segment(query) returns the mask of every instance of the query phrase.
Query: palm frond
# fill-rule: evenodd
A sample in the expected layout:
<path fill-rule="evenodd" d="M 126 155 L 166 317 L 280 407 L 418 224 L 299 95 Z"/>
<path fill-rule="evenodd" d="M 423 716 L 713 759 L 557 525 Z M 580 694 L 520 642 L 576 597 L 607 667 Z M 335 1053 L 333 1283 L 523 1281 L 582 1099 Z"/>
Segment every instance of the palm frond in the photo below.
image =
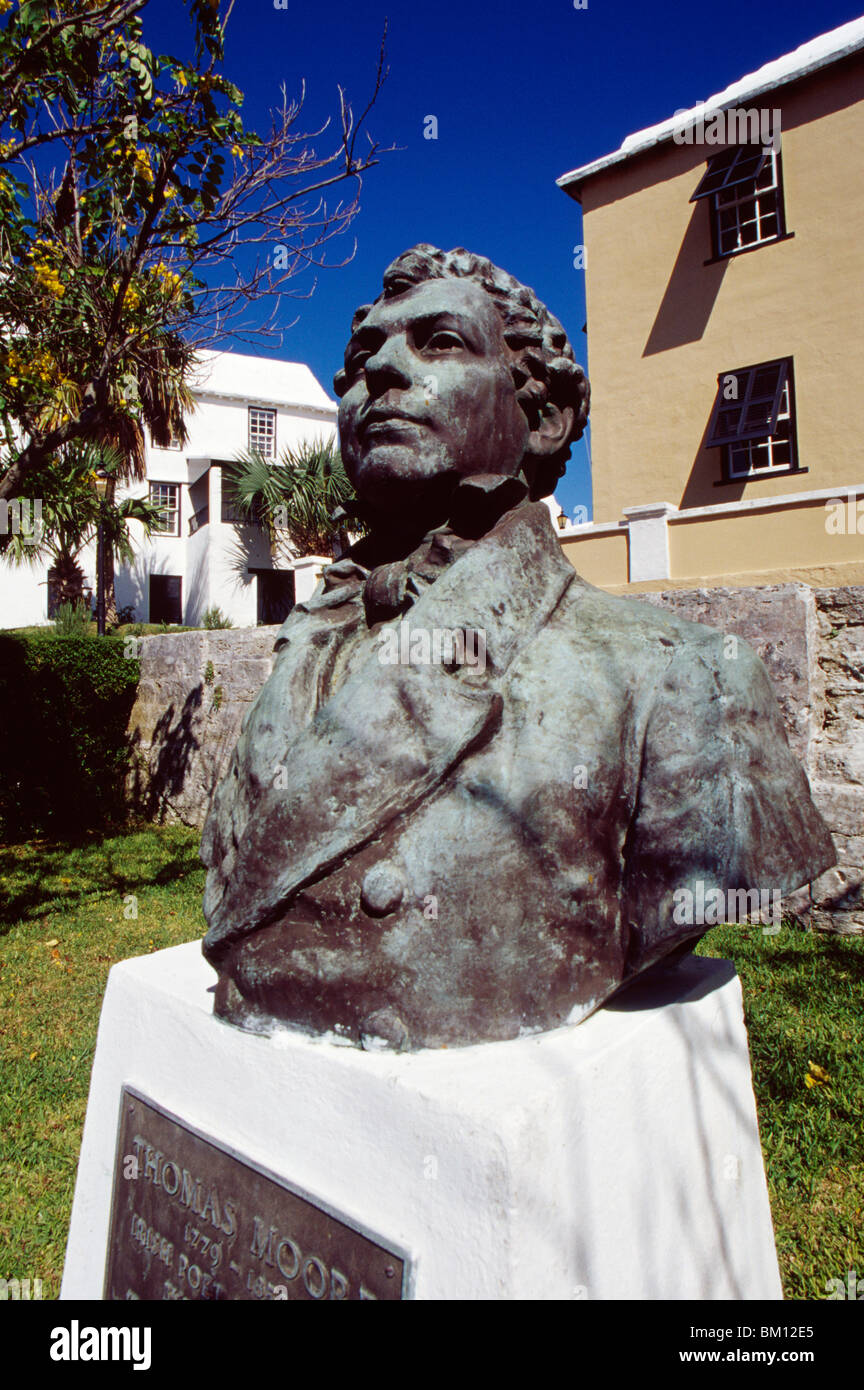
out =
<path fill-rule="evenodd" d="M 279 533 L 283 533 L 296 554 L 332 554 L 340 526 L 332 514 L 354 498 L 354 493 L 344 468 L 335 438 L 318 438 L 284 449 L 277 460 L 267 460 L 258 452 L 240 453 L 230 469 L 223 469 L 223 490 L 227 499 L 245 519 L 256 521 L 267 529 L 272 545 Z"/>
<path fill-rule="evenodd" d="M 41 565 L 47 558 L 56 565 L 71 565 L 94 537 L 101 517 L 114 550 L 124 559 L 131 556 L 128 538 L 127 521 L 134 518 L 152 524 L 151 506 L 140 499 L 128 499 L 117 506 L 100 503 L 95 487 L 96 471 L 102 469 L 114 483 L 126 474 L 126 457 L 115 445 L 78 442 L 65 445 L 45 467 L 33 475 L 30 482 L 31 500 L 41 508 L 41 535 L 37 544 L 29 544 L 23 534 L 10 535 L 3 549 L 6 558 L 13 564 Z"/>

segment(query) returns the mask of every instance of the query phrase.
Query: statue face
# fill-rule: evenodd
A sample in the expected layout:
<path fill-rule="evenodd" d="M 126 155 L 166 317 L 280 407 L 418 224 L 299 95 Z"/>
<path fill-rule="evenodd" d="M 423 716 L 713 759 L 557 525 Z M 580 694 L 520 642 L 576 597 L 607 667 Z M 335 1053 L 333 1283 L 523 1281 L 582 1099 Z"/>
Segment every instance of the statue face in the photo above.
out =
<path fill-rule="evenodd" d="M 530 430 L 516 395 L 500 318 L 486 291 L 469 280 L 443 279 L 426 282 L 374 307 L 352 337 L 346 355 L 347 386 L 338 411 L 342 457 L 357 494 L 383 512 L 398 512 L 449 496 L 462 477 L 479 473 L 518 474 L 525 452 Z"/>

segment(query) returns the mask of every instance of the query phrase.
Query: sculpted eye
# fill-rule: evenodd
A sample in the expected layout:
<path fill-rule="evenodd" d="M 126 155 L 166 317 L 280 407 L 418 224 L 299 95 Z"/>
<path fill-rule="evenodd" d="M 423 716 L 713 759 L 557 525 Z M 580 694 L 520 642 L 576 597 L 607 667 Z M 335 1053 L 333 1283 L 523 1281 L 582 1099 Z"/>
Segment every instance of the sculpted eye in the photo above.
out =
<path fill-rule="evenodd" d="M 348 380 L 353 383 L 364 368 L 369 358 L 377 352 L 385 341 L 384 332 L 366 327 L 362 328 L 352 336 L 346 351 L 344 367 Z"/>
<path fill-rule="evenodd" d="M 430 336 L 426 344 L 427 348 L 438 351 L 461 349 L 464 345 L 463 339 L 458 334 L 451 330 L 439 329 Z"/>

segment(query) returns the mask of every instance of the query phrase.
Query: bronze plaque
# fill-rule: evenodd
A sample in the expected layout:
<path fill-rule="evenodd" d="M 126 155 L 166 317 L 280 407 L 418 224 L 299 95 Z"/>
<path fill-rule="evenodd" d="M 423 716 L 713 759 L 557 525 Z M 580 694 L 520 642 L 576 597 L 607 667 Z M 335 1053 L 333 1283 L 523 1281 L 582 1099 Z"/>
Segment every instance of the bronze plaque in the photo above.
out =
<path fill-rule="evenodd" d="M 122 1094 L 104 1298 L 108 1300 L 255 1300 L 399 1300 L 407 1296 L 408 1259 L 311 1198 L 289 1187 L 284 1181 L 208 1138 L 126 1087 Z"/>

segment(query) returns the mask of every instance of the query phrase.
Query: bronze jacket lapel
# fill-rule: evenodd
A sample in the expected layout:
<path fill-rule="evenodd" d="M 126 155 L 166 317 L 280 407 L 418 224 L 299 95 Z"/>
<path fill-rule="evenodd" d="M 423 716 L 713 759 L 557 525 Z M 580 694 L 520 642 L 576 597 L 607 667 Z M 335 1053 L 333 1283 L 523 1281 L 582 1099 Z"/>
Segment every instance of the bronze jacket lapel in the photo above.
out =
<path fill-rule="evenodd" d="M 406 617 L 412 631 L 471 630 L 484 634 L 486 667 L 383 663 L 381 629 L 364 633 L 358 621 L 356 593 L 325 609 L 317 608 L 285 623 L 277 665 L 255 706 L 207 825 L 202 856 L 211 867 L 204 904 L 209 926 L 204 948 L 212 961 L 228 944 L 282 915 L 292 895 L 324 876 L 379 835 L 396 816 L 406 815 L 441 784 L 456 765 L 493 736 L 500 723 L 502 703 L 499 684 L 520 649 L 538 633 L 571 584 L 580 582 L 561 554 L 543 503 L 516 508 L 459 559 L 419 598 Z M 249 737 L 256 743 L 250 759 Z"/>

